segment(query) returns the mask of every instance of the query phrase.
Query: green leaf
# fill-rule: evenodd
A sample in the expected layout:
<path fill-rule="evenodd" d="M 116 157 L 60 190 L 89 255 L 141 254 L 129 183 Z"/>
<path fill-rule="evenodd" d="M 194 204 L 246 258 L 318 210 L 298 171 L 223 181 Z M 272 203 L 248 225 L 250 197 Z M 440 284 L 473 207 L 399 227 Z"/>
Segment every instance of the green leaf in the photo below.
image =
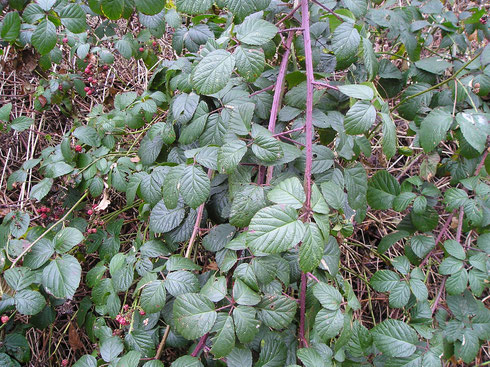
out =
<path fill-rule="evenodd" d="M 415 66 L 419 69 L 423 70 L 430 73 L 437 74 L 442 74 L 447 69 L 453 66 L 450 62 L 448 62 L 441 58 L 436 56 L 432 56 L 415 62 Z"/>
<path fill-rule="evenodd" d="M 361 39 L 359 34 L 353 23 L 348 22 L 344 22 L 335 29 L 333 34 L 331 47 L 337 59 L 337 69 L 342 69 L 346 68 L 355 61 Z"/>
<path fill-rule="evenodd" d="M 82 233 L 78 229 L 70 227 L 66 227 L 59 231 L 55 236 L 53 241 L 55 249 L 59 253 L 64 253 L 69 251 L 75 246 L 83 241 L 84 237 Z"/>
<path fill-rule="evenodd" d="M 235 347 L 227 356 L 226 361 L 227 359 L 227 366 L 232 367 L 252 367 L 252 362 L 253 362 L 251 350 L 245 348 L 241 348 Z"/>
<path fill-rule="evenodd" d="M 200 293 L 206 297 L 213 302 L 218 302 L 224 298 L 227 294 L 227 289 L 226 278 L 223 276 L 216 277 L 215 275 L 212 275 L 205 284 L 202 288 Z"/>
<path fill-rule="evenodd" d="M 267 326 L 276 329 L 280 329 L 287 328 L 292 321 L 296 313 L 297 305 L 296 301 L 284 295 L 265 295 L 262 300 L 257 306 L 258 314 L 258 318 Z"/>
<path fill-rule="evenodd" d="M 118 361 L 116 367 L 138 367 L 141 356 L 141 353 L 137 351 L 131 350 L 133 351 L 130 351 L 126 354 L 120 359 Z"/>
<path fill-rule="evenodd" d="M 410 242 L 411 244 L 411 248 L 416 255 L 420 258 L 422 258 L 426 256 L 435 246 L 435 240 L 433 236 L 417 235 L 412 237 Z"/>
<path fill-rule="evenodd" d="M 26 116 L 19 116 L 13 120 L 9 126 L 14 130 L 19 131 L 23 131 L 29 128 L 34 123 L 33 119 Z"/>
<path fill-rule="evenodd" d="M 379 68 L 379 64 L 371 42 L 368 38 L 362 36 L 362 55 L 365 67 L 368 73 L 369 79 L 367 80 L 371 81 L 377 76 Z"/>
<path fill-rule="evenodd" d="M 297 219 L 297 213 L 295 209 L 289 206 L 281 205 L 276 205 L 264 208 L 258 211 L 251 220 L 247 240 L 249 248 L 254 252 L 271 253 L 279 253 L 287 250 L 293 247 L 302 240 L 305 232 L 305 227 L 303 223 Z"/>
<path fill-rule="evenodd" d="M 451 114 L 448 110 L 442 108 L 438 108 L 431 111 L 421 123 L 419 134 L 420 144 L 425 152 L 431 152 L 441 141 L 445 139 L 447 133 L 453 121 L 453 118 Z"/>
<path fill-rule="evenodd" d="M 263 45 L 272 39 L 277 34 L 278 28 L 273 24 L 267 21 L 257 17 L 248 17 L 244 22 L 237 27 L 237 31 L 236 36 L 239 41 L 246 44 L 252 45 L 259 46 Z"/>
<path fill-rule="evenodd" d="M 56 32 L 56 26 L 49 20 L 43 19 L 36 27 L 32 35 L 31 40 L 32 45 L 35 47 L 40 54 L 44 55 L 48 53 L 53 49 L 56 44 L 57 39 Z"/>
<path fill-rule="evenodd" d="M 45 178 L 31 188 L 30 197 L 39 201 L 47 195 L 50 191 L 53 183 L 53 179 L 49 178 Z"/>
<path fill-rule="evenodd" d="M 172 361 L 171 367 L 203 367 L 203 365 L 198 358 L 187 355 L 180 357 L 173 362 Z"/>
<path fill-rule="evenodd" d="M 400 116 L 408 120 L 414 120 L 418 112 L 424 110 L 424 107 L 428 107 L 432 98 L 432 92 L 421 93 L 425 91 L 432 85 L 424 83 L 418 83 L 409 86 L 402 94 L 401 101 L 411 96 L 422 93 L 418 96 L 404 102 L 398 107 L 398 111 Z"/>
<path fill-rule="evenodd" d="M 111 336 L 103 339 L 100 345 L 100 353 L 102 357 L 105 362 L 110 362 L 114 360 L 123 352 L 124 346 L 122 341 L 119 337 Z"/>
<path fill-rule="evenodd" d="M 57 298 L 65 298 L 72 299 L 79 285 L 81 277 L 81 267 L 75 257 L 67 254 L 55 259 L 50 262 L 49 265 L 44 268 L 42 274 L 42 283 L 47 293 L 51 294 Z"/>
<path fill-rule="evenodd" d="M 294 177 L 281 181 L 267 194 L 268 199 L 273 202 L 277 204 L 286 204 L 296 209 L 300 209 L 303 205 L 306 198 L 303 187 L 301 183 L 297 177 Z"/>
<path fill-rule="evenodd" d="M 252 341 L 257 333 L 260 322 L 256 318 L 256 312 L 253 307 L 245 306 L 237 306 L 233 311 L 233 316 L 236 334 L 240 342 L 244 344 Z"/>
<path fill-rule="evenodd" d="M 37 314 L 42 311 L 46 304 L 45 298 L 39 292 L 25 289 L 17 292 L 14 297 L 16 309 L 22 314 L 27 315 L 33 315 Z"/>
<path fill-rule="evenodd" d="M 125 0 L 101 0 L 100 5 L 101 5 L 101 9 L 104 15 L 108 18 L 112 20 L 115 20 L 120 19 L 123 13 Z"/>
<path fill-rule="evenodd" d="M 448 275 L 453 274 L 457 272 L 462 269 L 464 264 L 463 261 L 457 259 L 451 256 L 449 256 L 442 261 L 439 266 L 439 273 L 442 275 Z"/>
<path fill-rule="evenodd" d="M 227 243 L 231 241 L 236 231 L 235 227 L 234 227 L 229 224 L 221 224 L 212 228 L 207 235 L 203 238 L 202 243 L 203 247 L 207 250 L 212 252 L 216 252 L 224 248 Z"/>
<path fill-rule="evenodd" d="M 463 268 L 453 274 L 447 278 L 446 285 L 446 290 L 448 294 L 453 295 L 458 295 L 465 291 L 468 285 L 468 274 L 467 270 Z"/>
<path fill-rule="evenodd" d="M 346 95 L 353 98 L 364 100 L 370 100 L 374 98 L 374 93 L 373 89 L 368 86 L 364 85 L 348 84 L 350 85 L 342 85 L 338 87 L 340 91 L 341 92 Z"/>
<path fill-rule="evenodd" d="M 368 5 L 366 0 L 343 0 L 344 5 L 353 13 L 356 18 L 359 18 L 364 16 L 367 12 Z"/>
<path fill-rule="evenodd" d="M 269 163 L 274 162 L 283 157 L 284 154 L 280 144 L 279 140 L 275 139 L 269 131 L 255 124 L 252 130 L 252 135 L 254 139 L 252 146 L 252 150 L 256 157 L 262 161 Z"/>
<path fill-rule="evenodd" d="M 238 135 L 248 135 L 251 129 L 251 123 L 254 113 L 255 107 L 255 103 L 242 103 L 238 105 L 228 106 L 231 110 L 229 119 L 228 124 L 229 130 Z"/>
<path fill-rule="evenodd" d="M 448 254 L 459 260 L 465 260 L 466 258 L 466 254 L 463 248 L 457 241 L 453 240 L 446 240 L 444 243 L 444 248 Z"/>
<path fill-rule="evenodd" d="M 327 363 L 324 359 L 324 358 L 316 349 L 312 348 L 302 348 L 297 350 L 297 356 L 302 362 L 305 367 L 323 367 L 327 365 Z"/>
<path fill-rule="evenodd" d="M 84 32 L 87 26 L 86 23 L 86 14 L 78 4 L 69 3 L 60 11 L 59 15 L 62 23 L 67 29 L 73 33 L 80 33 Z"/>
<path fill-rule="evenodd" d="M 236 139 L 223 145 L 220 149 L 218 153 L 218 171 L 222 173 L 226 173 L 228 174 L 234 171 L 247 151 L 246 143 L 244 141 Z"/>
<path fill-rule="evenodd" d="M 216 311 L 214 309 L 214 304 L 208 299 L 200 294 L 192 293 L 188 293 L 178 296 L 175 300 L 173 307 L 173 316 L 177 331 L 185 338 L 189 340 L 197 339 L 210 331 L 216 321 L 217 315 Z"/>
<path fill-rule="evenodd" d="M 54 253 L 54 245 L 52 241 L 44 238 L 39 241 L 32 247 L 30 252 L 25 255 L 23 265 L 28 267 L 32 269 L 36 269 L 40 267 L 46 263 L 51 257 Z"/>
<path fill-rule="evenodd" d="M 299 263 L 300 269 L 304 272 L 310 272 L 319 266 L 323 256 L 325 246 L 325 242 L 322 234 L 319 228 L 316 223 L 310 223 L 305 223 L 305 232 L 299 252 Z"/>
<path fill-rule="evenodd" d="M 170 210 L 166 208 L 165 204 L 162 199 L 152 210 L 150 214 L 150 219 L 149 226 L 150 230 L 156 233 L 165 233 L 170 231 L 178 227 L 184 218 L 185 214 L 185 209 L 180 205 L 175 208 Z"/>
<path fill-rule="evenodd" d="M 418 301 L 423 301 L 427 300 L 428 296 L 428 292 L 427 288 L 422 280 L 418 279 L 411 278 L 409 282 L 410 288 L 412 292 Z"/>
<path fill-rule="evenodd" d="M 318 300 L 321 304 L 323 308 L 334 311 L 339 309 L 342 301 L 342 296 L 338 290 L 334 287 L 325 283 L 321 282 L 316 284 L 313 288 L 313 294 Z"/>
<path fill-rule="evenodd" d="M 165 283 L 160 280 L 154 280 L 143 287 L 140 298 L 141 305 L 144 311 L 151 314 L 152 313 L 160 312 L 163 308 L 165 304 L 166 298 Z"/>
<path fill-rule="evenodd" d="M 35 280 L 35 273 L 30 269 L 26 267 L 15 267 L 7 269 L 4 273 L 4 278 L 10 288 L 11 288 L 15 291 L 19 291 L 30 286 Z"/>
<path fill-rule="evenodd" d="M 188 270 L 200 270 L 201 268 L 200 266 L 196 264 L 190 259 L 184 257 L 180 255 L 172 255 L 169 259 L 166 264 L 166 268 L 168 271 L 183 270 L 183 269 Z"/>
<path fill-rule="evenodd" d="M 346 196 L 342 187 L 341 187 L 336 183 L 332 181 L 321 182 L 321 190 L 326 201 L 329 206 L 337 210 L 343 210 L 345 202 L 345 198 Z"/>
<path fill-rule="evenodd" d="M 395 288 L 400 281 L 399 276 L 395 272 L 388 270 L 378 270 L 373 276 L 370 281 L 370 285 L 377 291 L 381 292 L 385 292 L 390 291 Z"/>
<path fill-rule="evenodd" d="M 6 13 L 1 24 L 1 28 L 0 37 L 5 41 L 10 42 L 14 42 L 18 37 L 20 33 L 21 24 L 21 20 L 18 12 L 14 11 Z"/>
<path fill-rule="evenodd" d="M 184 169 L 184 165 L 180 165 L 171 168 L 170 171 L 166 175 L 162 187 L 162 193 L 163 199 L 165 206 L 169 209 L 174 209 L 177 207 L 179 199 L 179 183 Z"/>
<path fill-rule="evenodd" d="M 188 204 L 191 208 L 195 209 L 206 201 L 209 195 L 211 186 L 210 179 L 200 166 L 191 165 L 186 167 L 183 171 L 180 181 L 180 186 L 179 190 L 186 204 Z"/>
<path fill-rule="evenodd" d="M 344 316 L 339 309 L 334 311 L 325 309 L 322 309 L 316 314 L 314 328 L 316 332 L 323 342 L 328 343 L 328 341 L 338 335 L 343 327 L 344 323 Z"/>
<path fill-rule="evenodd" d="M 12 102 L 4 104 L 1 108 L 0 106 L 0 121 L 7 122 L 9 121 L 12 108 Z"/>
<path fill-rule="evenodd" d="M 377 348 L 384 354 L 391 357 L 409 357 L 415 352 L 418 339 L 416 332 L 412 328 L 402 321 L 391 319 L 387 319 L 372 329 L 373 341 Z"/>
<path fill-rule="evenodd" d="M 252 218 L 255 214 L 267 204 L 264 189 L 263 187 L 255 185 L 246 185 L 234 194 L 230 212 L 230 224 L 239 227 L 245 227 L 249 225 Z"/>
<path fill-rule="evenodd" d="M 188 293 L 192 293 L 199 292 L 200 288 L 199 282 L 197 278 L 194 274 L 187 271 L 180 270 L 178 271 L 170 272 L 165 280 L 165 287 L 172 296 L 176 297 L 181 294 Z"/>
<path fill-rule="evenodd" d="M 194 15 L 199 14 L 204 14 L 211 8 L 212 4 L 212 0 L 175 0 L 175 4 L 178 11 L 181 12 Z"/>
<path fill-rule="evenodd" d="M 222 49 L 218 49 L 207 54 L 198 64 L 194 69 L 191 77 L 193 85 L 197 92 L 201 94 L 212 94 L 217 92 L 224 88 L 230 79 L 233 70 L 235 65 L 235 60 L 232 54 Z"/>
<path fill-rule="evenodd" d="M 253 306 L 259 303 L 261 299 L 259 295 L 247 286 L 244 282 L 239 279 L 236 279 L 233 288 L 232 295 L 233 293 L 233 298 L 237 304 L 242 305 L 249 306 Z"/>
<path fill-rule="evenodd" d="M 221 358 L 227 356 L 231 352 L 235 345 L 235 332 L 234 327 L 233 320 L 232 316 L 227 316 L 219 329 L 217 333 L 212 339 L 213 345 L 210 351 L 216 358 Z"/>
<path fill-rule="evenodd" d="M 389 301 L 390 307 L 396 308 L 400 308 L 406 305 L 410 297 L 410 289 L 408 285 L 405 281 L 399 281 L 391 291 L 389 297 Z"/>
<path fill-rule="evenodd" d="M 141 13 L 149 15 L 154 15 L 160 13 L 163 9 L 165 5 L 165 1 L 157 0 L 135 0 L 135 3 L 136 7 Z"/>
<path fill-rule="evenodd" d="M 242 19 L 251 14 L 257 11 L 261 10 L 266 9 L 271 0 L 226 0 L 225 3 L 227 8 L 235 15 Z"/>
<path fill-rule="evenodd" d="M 93 147 L 97 147 L 100 145 L 101 141 L 100 137 L 96 130 L 93 127 L 89 126 L 81 126 L 77 128 L 76 128 L 73 134 L 79 141 L 80 143 L 88 145 Z"/>
<path fill-rule="evenodd" d="M 94 356 L 88 355 L 84 355 L 72 366 L 75 367 L 97 367 L 97 361 Z"/>
<path fill-rule="evenodd" d="M 470 328 L 465 328 L 463 332 L 463 336 L 462 341 L 456 341 L 455 346 L 455 352 L 456 356 L 460 357 L 463 361 L 469 364 L 474 360 L 480 350 L 480 343 L 477 336 L 474 331 Z"/>
<path fill-rule="evenodd" d="M 149 165 L 153 164 L 158 157 L 161 151 L 164 144 L 163 137 L 159 135 L 152 138 L 147 134 L 143 139 L 140 144 L 137 155 L 141 158 L 141 163 L 145 165 Z"/>
<path fill-rule="evenodd" d="M 471 113 L 461 112 L 456 115 L 456 119 L 460 127 L 462 133 L 466 141 L 476 150 L 481 154 L 486 146 L 487 137 L 489 132 L 488 121 L 484 115 Z"/>
<path fill-rule="evenodd" d="M 373 209 L 382 210 L 391 208 L 394 199 L 401 191 L 399 182 L 389 173 L 385 170 L 381 170 L 376 173 L 370 178 L 368 182 L 367 199 L 369 204 Z"/>
<path fill-rule="evenodd" d="M 354 104 L 347 112 L 344 122 L 345 130 L 346 134 L 354 135 L 363 134 L 369 130 L 374 123 L 376 119 L 376 110 L 374 106 L 370 103 L 365 101 L 359 101 Z"/>
<path fill-rule="evenodd" d="M 382 113 L 380 114 L 382 121 L 382 130 L 383 134 L 382 143 L 383 151 L 387 158 L 387 159 L 391 159 L 396 153 L 397 146 L 396 127 L 394 123 L 389 114 Z"/>
<path fill-rule="evenodd" d="M 251 48 L 239 45 L 235 50 L 233 54 L 235 58 L 237 70 L 240 76 L 241 76 L 248 82 L 253 82 L 261 75 L 264 70 L 265 66 L 265 57 L 264 52 L 260 49 Z M 250 0 L 245 0 L 245 2 L 250 2 Z M 242 1 L 244 0 L 237 0 Z"/>

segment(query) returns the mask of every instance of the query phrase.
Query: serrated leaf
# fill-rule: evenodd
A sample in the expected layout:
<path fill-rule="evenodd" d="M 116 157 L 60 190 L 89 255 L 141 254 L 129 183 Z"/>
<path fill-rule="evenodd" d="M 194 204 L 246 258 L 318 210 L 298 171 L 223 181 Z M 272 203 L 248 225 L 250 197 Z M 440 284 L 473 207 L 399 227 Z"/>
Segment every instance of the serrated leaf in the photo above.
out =
<path fill-rule="evenodd" d="M 443 245 L 447 253 L 457 259 L 461 260 L 465 260 L 466 258 L 466 254 L 463 248 L 457 241 L 453 240 L 446 240 Z"/>
<path fill-rule="evenodd" d="M 26 289 L 16 292 L 14 298 L 17 311 L 25 315 L 35 315 L 42 311 L 46 304 L 46 301 L 44 297 L 41 293 L 31 290 Z"/>
<path fill-rule="evenodd" d="M 387 319 L 372 329 L 373 341 L 377 348 L 384 354 L 391 357 L 409 357 L 415 352 L 418 339 L 416 332 L 409 326 L 405 323 L 399 320 Z"/>
<path fill-rule="evenodd" d="M 262 161 L 269 163 L 274 162 L 283 157 L 284 154 L 279 141 L 271 136 L 264 134 L 262 134 L 255 137 L 252 146 L 252 150 L 256 157 Z"/>
<path fill-rule="evenodd" d="M 248 287 L 244 282 L 239 279 L 236 279 L 233 288 L 232 294 L 234 299 L 237 304 L 241 305 L 250 306 L 254 306 L 260 302 L 261 298 L 258 294 Z"/>
<path fill-rule="evenodd" d="M 75 34 L 84 32 L 86 28 L 86 14 L 78 4 L 70 3 L 63 8 L 59 13 L 60 19 L 63 25 L 70 31 Z"/>
<path fill-rule="evenodd" d="M 227 356 L 231 352 L 235 345 L 235 332 L 234 328 L 233 319 L 231 316 L 227 316 L 222 326 L 215 336 L 212 338 L 213 345 L 210 351 L 216 358 L 221 358 Z"/>
<path fill-rule="evenodd" d="M 300 209 L 303 205 L 306 198 L 303 187 L 301 183 L 297 177 L 293 177 L 282 181 L 271 190 L 267 195 L 268 199 L 273 202 L 277 204 L 286 204 L 296 209 Z"/>
<path fill-rule="evenodd" d="M 75 367 L 97 367 L 97 361 L 94 356 L 88 355 L 84 355 L 72 366 Z"/>
<path fill-rule="evenodd" d="M 218 49 L 207 54 L 198 64 L 194 69 L 191 77 L 194 87 L 199 94 L 212 94 L 217 92 L 224 88 L 228 82 L 235 65 L 235 60 L 232 54 L 222 49 Z"/>
<path fill-rule="evenodd" d="M 247 151 L 246 143 L 241 140 L 234 140 L 223 145 L 220 149 L 218 153 L 218 171 L 222 173 L 230 173 L 234 171 Z"/>
<path fill-rule="evenodd" d="M 321 282 L 316 284 L 313 288 L 313 294 L 318 300 L 321 304 L 323 308 L 334 311 L 339 309 L 342 301 L 342 296 L 338 290 L 334 287 L 325 283 Z"/>
<path fill-rule="evenodd" d="M 180 180 L 180 185 L 179 190 L 186 204 L 188 204 L 191 208 L 195 209 L 207 200 L 208 196 L 209 196 L 211 183 L 209 178 L 200 166 L 191 165 L 186 167 L 183 171 Z"/>
<path fill-rule="evenodd" d="M 246 44 L 259 46 L 263 45 L 272 39 L 276 35 L 278 30 L 276 26 L 269 22 L 260 18 L 254 17 L 248 17 L 244 22 L 237 27 L 237 31 L 236 36 L 239 41 Z"/>
<path fill-rule="evenodd" d="M 152 231 L 156 233 L 165 233 L 170 231 L 178 227 L 184 218 L 185 214 L 185 210 L 182 206 L 178 206 L 174 209 L 169 210 L 165 205 L 164 201 L 162 199 L 152 210 L 150 214 L 150 219 L 149 226 Z"/>
<path fill-rule="evenodd" d="M 255 214 L 250 223 L 247 239 L 248 246 L 253 252 L 272 253 L 278 253 L 290 249 L 303 239 L 305 228 L 303 223 L 297 219 L 297 213 L 295 209 L 289 206 L 283 205 L 275 205 L 273 206 L 264 208 L 260 210 Z"/>
<path fill-rule="evenodd" d="M 253 361 L 252 357 L 252 353 L 250 349 L 235 347 L 226 357 L 228 367 L 252 367 L 252 363 Z"/>
<path fill-rule="evenodd" d="M 234 196 L 231 207 L 230 216 L 230 224 L 239 227 L 245 227 L 249 225 L 250 221 L 255 214 L 267 204 L 265 194 L 263 187 L 254 185 L 246 185 L 233 195 Z"/>
<path fill-rule="evenodd" d="M 177 331 L 185 338 L 189 340 L 197 339 L 210 331 L 216 321 L 217 315 L 216 311 L 214 309 L 214 305 L 208 298 L 196 293 L 188 293 L 179 296 L 175 299 L 173 307 L 173 316 Z"/>
<path fill-rule="evenodd" d="M 451 114 L 448 110 L 442 108 L 438 108 L 431 111 L 424 120 L 422 120 L 420 127 L 419 136 L 420 144 L 425 152 L 431 152 L 445 137 L 453 121 L 453 118 Z"/>
<path fill-rule="evenodd" d="M 369 204 L 373 209 L 382 210 L 391 208 L 393 201 L 397 195 L 399 195 L 401 190 L 398 182 L 391 174 L 384 170 L 381 170 L 374 174 L 368 181 L 367 200 Z"/>
<path fill-rule="evenodd" d="M 435 246 L 435 240 L 433 236 L 418 235 L 411 237 L 411 248 L 416 255 L 420 258 L 422 258 L 426 256 Z"/>
<path fill-rule="evenodd" d="M 62 253 L 67 252 L 71 249 L 78 244 L 83 241 L 84 237 L 82 233 L 78 229 L 70 227 L 66 227 L 59 231 L 55 236 L 53 241 L 55 249 L 58 253 Z"/>
<path fill-rule="evenodd" d="M 394 272 L 390 270 L 378 270 L 373 276 L 370 281 L 370 285 L 377 291 L 382 292 L 390 291 L 397 286 L 400 281 L 399 276 Z"/>
<path fill-rule="evenodd" d="M 256 312 L 253 307 L 245 306 L 237 306 L 233 311 L 233 316 L 236 334 L 240 342 L 245 344 L 251 342 L 254 338 L 258 331 L 258 327 L 260 326 L 260 322 L 256 318 Z"/>
<path fill-rule="evenodd" d="M 135 0 L 135 5 L 138 10 L 139 11 L 144 14 L 150 15 L 154 15 L 160 13 L 164 7 L 165 6 L 165 2 L 164 1 L 156 0 Z"/>
<path fill-rule="evenodd" d="M 265 57 L 264 52 L 260 49 L 250 48 L 240 45 L 235 49 L 234 54 L 236 61 L 236 65 L 238 73 L 243 77 L 246 81 L 251 82 L 255 81 L 262 73 L 265 67 Z M 250 0 L 244 0 L 248 2 Z"/>
<path fill-rule="evenodd" d="M 57 298 L 65 298 L 72 299 L 79 285 L 81 277 L 81 267 L 75 257 L 66 254 L 61 257 L 53 260 L 43 269 L 42 276 L 42 284 L 47 292 Z"/>
<path fill-rule="evenodd" d="M 488 126 L 488 120 L 484 115 L 471 113 L 461 112 L 456 115 L 456 120 L 460 127 L 462 133 L 466 141 L 476 150 L 481 154 L 485 148 L 488 134 L 490 130 Z"/>
<path fill-rule="evenodd" d="M 396 308 L 400 308 L 406 305 L 410 297 L 410 289 L 408 285 L 405 281 L 399 281 L 391 291 L 389 297 L 389 301 L 390 307 Z"/>
<path fill-rule="evenodd" d="M 362 36 L 362 55 L 365 67 L 368 73 L 369 79 L 367 80 L 371 81 L 377 76 L 379 68 L 379 64 L 371 42 L 368 38 Z"/>
<path fill-rule="evenodd" d="M 277 329 L 287 328 L 296 314 L 297 304 L 293 299 L 283 295 L 265 295 L 260 303 L 256 306 L 258 311 L 258 319 L 262 321 L 266 326 Z"/>
<path fill-rule="evenodd" d="M 154 313 L 158 312 L 162 310 L 165 304 L 166 298 L 165 283 L 160 280 L 154 280 L 143 287 L 140 298 L 141 305 L 144 311 L 148 313 Z"/>
<path fill-rule="evenodd" d="M 5 41 L 12 42 L 16 40 L 20 33 L 21 24 L 21 20 L 18 12 L 14 11 L 6 13 L 1 24 L 1 28 L 0 37 Z"/>
<path fill-rule="evenodd" d="M 178 11 L 181 12 L 194 15 L 195 14 L 204 14 L 211 8 L 212 2 L 211 0 L 175 0 L 175 5 Z"/>
<path fill-rule="evenodd" d="M 338 335 L 343 327 L 344 323 L 344 316 L 339 309 L 334 311 L 325 309 L 321 309 L 318 313 L 315 318 L 315 323 L 314 327 L 316 332 L 323 342 L 328 342 L 332 338 Z"/>
<path fill-rule="evenodd" d="M 304 272 L 310 272 L 319 266 L 323 256 L 325 246 L 325 242 L 322 234 L 317 224 L 315 223 L 306 223 L 304 237 L 301 244 L 299 252 L 299 263 L 300 269 Z"/>
<path fill-rule="evenodd" d="M 345 130 L 346 134 L 354 135 L 363 134 L 369 130 L 374 123 L 376 119 L 376 110 L 374 106 L 370 103 L 365 101 L 359 101 L 354 104 L 347 112 L 344 122 Z"/>
<path fill-rule="evenodd" d="M 102 357 L 104 361 L 108 362 L 112 361 L 119 356 L 119 354 L 123 351 L 124 347 L 122 340 L 118 337 L 114 336 L 110 336 L 102 340 L 100 347 L 100 352 Z"/>
<path fill-rule="evenodd" d="M 197 278 L 193 273 L 184 270 L 170 272 L 167 276 L 165 280 L 165 287 L 170 294 L 176 297 L 182 294 L 189 293 L 195 293 L 199 292 L 200 288 L 199 282 Z"/>
<path fill-rule="evenodd" d="M 382 143 L 383 151 L 388 159 L 392 158 L 396 153 L 397 146 L 396 127 L 393 121 L 389 115 L 382 112 L 380 115 L 382 119 L 382 130 L 383 134 Z"/>
<path fill-rule="evenodd" d="M 368 86 L 364 85 L 354 84 L 345 84 L 347 85 L 342 85 L 338 86 L 339 90 L 344 94 L 350 97 L 363 100 L 370 100 L 374 98 L 374 93 L 373 89 Z"/>
<path fill-rule="evenodd" d="M 344 22 L 335 29 L 333 34 L 331 46 L 337 60 L 337 69 L 343 69 L 347 67 L 355 61 L 361 39 L 357 30 L 351 22 Z"/>
<path fill-rule="evenodd" d="M 49 178 L 45 178 L 32 187 L 30 193 L 30 197 L 39 201 L 45 197 L 50 191 L 53 183 L 53 179 Z"/>

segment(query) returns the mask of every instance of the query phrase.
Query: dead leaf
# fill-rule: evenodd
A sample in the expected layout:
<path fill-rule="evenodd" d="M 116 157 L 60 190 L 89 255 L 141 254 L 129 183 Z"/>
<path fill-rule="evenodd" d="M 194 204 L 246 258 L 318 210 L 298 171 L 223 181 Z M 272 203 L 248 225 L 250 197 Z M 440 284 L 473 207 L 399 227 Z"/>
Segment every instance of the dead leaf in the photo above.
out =
<path fill-rule="evenodd" d="M 138 163 L 140 160 L 141 159 L 137 156 L 133 157 L 129 160 L 134 163 Z"/>
<path fill-rule="evenodd" d="M 106 190 L 104 190 L 102 199 L 99 203 L 94 209 L 96 211 L 101 211 L 105 210 L 109 206 L 111 202 L 108 198 L 108 195 Z"/>
<path fill-rule="evenodd" d="M 75 327 L 73 323 L 71 323 L 69 329 L 69 344 L 73 351 L 75 352 L 81 349 L 83 349 L 83 344 L 80 337 L 76 327 Z"/>

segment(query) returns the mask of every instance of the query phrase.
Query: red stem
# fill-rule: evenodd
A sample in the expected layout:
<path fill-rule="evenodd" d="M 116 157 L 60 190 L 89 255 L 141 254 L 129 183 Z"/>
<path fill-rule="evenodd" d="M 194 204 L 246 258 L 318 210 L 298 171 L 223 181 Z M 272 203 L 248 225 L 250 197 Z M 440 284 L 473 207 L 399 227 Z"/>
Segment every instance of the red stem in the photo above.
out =
<path fill-rule="evenodd" d="M 192 357 L 196 357 L 203 348 L 205 345 L 209 333 L 207 333 L 201 337 L 197 345 L 194 350 L 191 354 Z"/>
<path fill-rule="evenodd" d="M 278 76 L 276 81 L 273 100 L 269 122 L 268 129 L 273 135 L 275 131 L 276 122 L 281 103 L 282 98 L 283 94 L 283 90 L 291 46 L 294 36 L 294 32 L 289 32 L 288 37 L 286 41 L 285 50 L 280 66 Z M 270 184 L 272 177 L 273 170 L 273 166 L 269 166 L 267 170 L 266 185 Z M 257 182 L 260 184 L 261 182 Z"/>
<path fill-rule="evenodd" d="M 278 26 L 286 20 L 292 17 L 296 11 L 300 8 L 301 4 L 299 4 L 287 15 L 281 19 L 276 23 L 276 26 Z"/>
<path fill-rule="evenodd" d="M 308 0 L 301 0 L 302 26 L 303 30 L 304 48 L 307 83 L 305 127 L 306 129 L 306 153 L 305 176 L 304 186 L 305 186 L 306 199 L 304 207 L 307 214 L 302 221 L 308 221 L 311 213 L 311 207 L 312 163 L 313 155 L 312 151 L 313 139 L 313 85 L 314 81 L 313 64 L 310 33 L 310 24 L 308 4 Z M 307 279 L 306 274 L 302 271 L 301 276 L 300 309 L 299 340 L 300 346 L 304 347 L 308 347 L 308 343 L 305 336 L 306 310 L 306 299 Z"/>
<path fill-rule="evenodd" d="M 306 108 L 306 156 L 305 179 L 304 183 L 305 187 L 306 197 L 305 208 L 309 211 L 311 204 L 311 180 L 312 160 L 313 156 L 312 152 L 313 132 L 313 126 L 312 122 L 313 118 L 313 86 L 314 80 L 313 63 L 310 33 L 310 23 L 308 5 L 308 0 L 301 0 L 302 23 L 304 43 L 305 60 L 307 83 Z"/>

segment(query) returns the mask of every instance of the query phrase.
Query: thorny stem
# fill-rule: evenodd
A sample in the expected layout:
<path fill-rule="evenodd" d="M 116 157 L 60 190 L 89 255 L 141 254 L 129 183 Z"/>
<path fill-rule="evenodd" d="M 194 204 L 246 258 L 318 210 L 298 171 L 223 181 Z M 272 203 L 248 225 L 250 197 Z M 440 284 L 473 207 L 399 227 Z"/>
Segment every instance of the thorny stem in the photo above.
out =
<path fill-rule="evenodd" d="M 55 223 L 44 232 L 28 246 L 24 249 L 20 255 L 13 261 L 11 266 L 9 268 L 13 268 L 20 259 L 27 253 L 31 250 L 33 246 L 37 243 L 43 238 L 54 228 L 64 221 L 71 212 L 88 196 L 88 191 L 85 191 L 85 192 L 79 200 L 66 212 L 64 216 Z"/>
<path fill-rule="evenodd" d="M 319 6 L 336 17 L 338 20 L 342 21 L 342 18 L 332 10 L 319 2 L 320 1 L 314 0 L 312 0 L 312 2 Z"/>
<path fill-rule="evenodd" d="M 203 348 L 207 339 L 208 335 L 208 333 L 207 333 L 201 337 L 197 345 L 191 355 L 192 357 L 196 357 Z"/>
<path fill-rule="evenodd" d="M 305 182 L 304 182 L 306 197 L 304 208 L 307 214 L 303 220 L 308 222 L 311 212 L 311 192 L 312 160 L 313 126 L 312 122 L 313 118 L 313 97 L 314 79 L 312 54 L 310 32 L 310 24 L 308 4 L 308 0 L 301 0 L 302 26 L 303 30 L 304 47 L 307 83 L 306 106 L 305 127 L 306 125 L 306 153 L 305 176 Z M 301 347 L 309 347 L 305 335 L 306 292 L 307 286 L 307 279 L 306 274 L 302 272 L 301 277 L 300 310 L 299 341 Z"/>
<path fill-rule="evenodd" d="M 296 11 L 300 8 L 301 4 L 297 4 L 299 5 L 295 6 L 289 14 L 285 16 L 276 23 L 275 25 L 278 26 L 285 21 L 293 16 Z"/>
<path fill-rule="evenodd" d="M 273 134 L 274 134 L 276 123 L 277 118 L 283 95 L 283 89 L 287 68 L 294 32 L 289 32 L 288 37 L 286 41 L 286 48 L 281 62 L 274 92 L 273 102 L 269 121 L 268 130 Z M 270 184 L 272 177 L 273 170 L 273 166 L 269 166 L 267 170 L 266 185 Z"/>

